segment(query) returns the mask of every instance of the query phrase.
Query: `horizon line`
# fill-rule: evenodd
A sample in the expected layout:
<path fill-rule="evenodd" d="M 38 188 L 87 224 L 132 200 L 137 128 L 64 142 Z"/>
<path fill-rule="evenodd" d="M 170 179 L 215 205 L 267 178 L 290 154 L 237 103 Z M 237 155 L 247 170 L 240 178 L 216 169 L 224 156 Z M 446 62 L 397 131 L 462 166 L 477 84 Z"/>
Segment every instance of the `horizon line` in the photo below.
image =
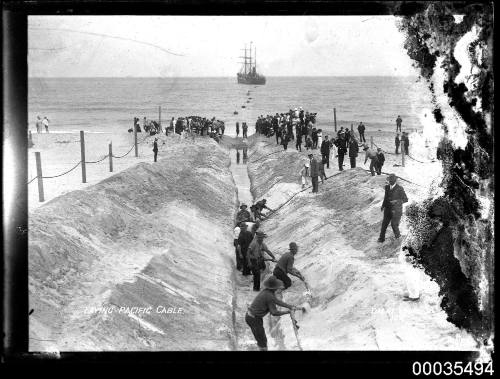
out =
<path fill-rule="evenodd" d="M 126 79 L 163 79 L 186 78 L 198 79 L 217 78 L 236 78 L 232 76 L 28 76 L 28 79 L 95 79 L 117 79 L 121 78 Z M 277 75 L 275 76 L 264 76 L 267 78 L 290 78 L 305 77 L 309 78 L 342 77 L 419 77 L 419 75 Z"/>

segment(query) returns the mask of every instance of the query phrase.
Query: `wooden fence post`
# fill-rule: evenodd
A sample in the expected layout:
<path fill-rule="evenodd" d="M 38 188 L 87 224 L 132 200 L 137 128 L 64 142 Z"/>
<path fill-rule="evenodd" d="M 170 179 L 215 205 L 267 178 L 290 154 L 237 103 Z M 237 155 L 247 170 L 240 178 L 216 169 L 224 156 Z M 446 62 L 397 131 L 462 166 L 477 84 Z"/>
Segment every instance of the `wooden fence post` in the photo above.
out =
<path fill-rule="evenodd" d="M 370 137 L 371 143 L 371 149 L 373 149 L 374 142 L 373 141 L 373 136 Z"/>
<path fill-rule="evenodd" d="M 160 133 L 161 131 L 161 106 L 159 106 L 159 121 Z"/>
<path fill-rule="evenodd" d="M 112 153 L 112 142 L 110 142 L 109 145 L 109 171 L 112 172 L 113 172 L 113 168 Z"/>
<path fill-rule="evenodd" d="M 351 132 L 353 132 L 353 124 L 351 124 Z"/>
<path fill-rule="evenodd" d="M 28 147 L 29 148 L 30 148 L 34 146 L 32 138 L 32 133 L 30 129 L 29 131 Z"/>
<path fill-rule="evenodd" d="M 39 196 L 39 202 L 44 202 L 43 178 L 41 164 L 41 157 L 40 152 L 35 152 L 36 163 L 37 173 L 38 188 Z"/>
<path fill-rule="evenodd" d="M 80 131 L 81 152 L 81 156 L 82 176 L 82 183 L 86 183 L 86 174 L 85 155 L 85 146 L 84 135 L 84 131 Z"/>
<path fill-rule="evenodd" d="M 135 157 L 138 157 L 138 153 L 137 138 L 137 128 L 135 122 L 134 123 L 134 139 L 135 153 Z"/>
<path fill-rule="evenodd" d="M 334 122 L 335 132 L 337 132 L 337 128 L 336 113 L 336 108 L 334 108 Z"/>

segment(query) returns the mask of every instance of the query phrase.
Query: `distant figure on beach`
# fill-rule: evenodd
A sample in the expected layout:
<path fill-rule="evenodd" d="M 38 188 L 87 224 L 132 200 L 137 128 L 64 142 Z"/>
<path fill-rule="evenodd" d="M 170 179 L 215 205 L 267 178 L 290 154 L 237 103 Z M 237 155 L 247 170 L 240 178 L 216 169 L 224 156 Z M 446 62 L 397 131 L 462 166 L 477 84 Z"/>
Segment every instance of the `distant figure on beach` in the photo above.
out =
<path fill-rule="evenodd" d="M 49 134 L 49 121 L 47 117 L 45 116 L 43 120 L 42 119 L 42 123 L 44 126 L 47 134 L 48 132 Z"/>
<path fill-rule="evenodd" d="M 364 125 L 361 121 L 360 124 L 358 126 L 358 130 L 360 137 L 360 142 L 366 142 L 365 135 L 364 137 L 365 127 Z"/>
<path fill-rule="evenodd" d="M 174 121 L 174 117 L 173 116 L 170 122 L 170 129 L 172 130 L 172 134 L 174 131 L 174 125 L 175 125 Z"/>
<path fill-rule="evenodd" d="M 372 176 L 375 176 L 375 168 L 377 164 L 377 153 L 371 149 L 369 148 L 368 144 L 365 144 L 363 149 L 365 152 L 365 159 L 364 164 L 366 164 L 367 160 L 370 159 L 370 171 Z"/>
<path fill-rule="evenodd" d="M 243 149 L 243 154 L 242 161 L 243 159 L 243 164 L 246 164 L 248 159 L 247 152 L 248 148 L 245 146 Z"/>
<path fill-rule="evenodd" d="M 404 131 L 401 139 L 402 145 L 403 143 L 404 152 L 407 156 L 409 153 L 409 142 L 408 133 Z"/>
<path fill-rule="evenodd" d="M 399 133 L 397 133 L 395 139 L 395 153 L 396 155 L 399 154 L 399 149 L 401 140 L 400 139 Z"/>
<path fill-rule="evenodd" d="M 158 144 L 157 143 L 158 139 L 156 137 L 153 144 L 154 160 L 154 162 L 157 162 Z"/>
<path fill-rule="evenodd" d="M 329 168 L 330 151 L 331 145 L 327 135 L 326 135 L 324 140 L 321 144 L 320 147 L 320 151 L 322 156 L 322 160 L 324 160 L 326 164 L 327 168 Z"/>
<path fill-rule="evenodd" d="M 239 122 L 236 122 L 236 133 L 237 137 L 239 137 L 240 129 Z"/>
<path fill-rule="evenodd" d="M 340 133 L 339 131 L 339 136 L 336 141 L 337 151 L 338 161 L 339 171 L 343 171 L 343 167 L 344 157 L 347 152 L 347 138 L 344 130 L 343 132 L 342 127 Z"/>
<path fill-rule="evenodd" d="M 37 133 L 41 133 L 42 129 L 43 126 L 42 121 L 40 116 L 37 116 L 36 127 Z"/>
<path fill-rule="evenodd" d="M 398 128 L 401 133 L 401 128 L 402 120 L 400 116 L 398 115 L 397 119 L 396 120 L 396 132 L 398 132 Z"/>
<path fill-rule="evenodd" d="M 310 160 L 310 174 L 313 188 L 312 189 L 312 193 L 317 193 L 318 191 L 318 184 L 319 168 L 319 164 L 315 158 L 314 157 L 312 153 L 311 152 L 308 156 Z"/>
<path fill-rule="evenodd" d="M 322 157 L 321 162 L 319 162 L 319 167 L 318 165 L 319 171 L 319 176 L 321 180 L 322 185 L 327 178 L 325 173 L 325 169 L 326 159 Z"/>
<path fill-rule="evenodd" d="M 243 134 L 243 138 L 248 138 L 247 133 L 248 127 L 246 123 L 247 122 L 243 122 L 242 128 Z"/>
<path fill-rule="evenodd" d="M 408 198 L 404 190 L 400 185 L 396 184 L 397 178 L 396 174 L 390 174 L 386 185 L 384 198 L 381 209 L 384 213 L 380 234 L 378 241 L 380 243 L 385 241 L 385 234 L 389 223 L 391 224 L 395 238 L 400 238 L 399 224 L 402 216 L 402 204 L 408 202 Z"/>
<path fill-rule="evenodd" d="M 350 139 L 349 146 L 349 155 L 351 168 L 355 168 L 356 166 L 356 159 L 358 155 L 359 149 L 359 147 L 358 142 L 354 136 Z"/>
<path fill-rule="evenodd" d="M 240 164 L 240 154 L 239 150 L 236 150 L 236 163 L 239 164 Z"/>
<path fill-rule="evenodd" d="M 377 174 L 377 175 L 381 175 L 381 171 L 384 163 L 385 161 L 385 157 L 381 148 L 378 148 L 377 151 L 377 160 L 375 170 Z"/>
<path fill-rule="evenodd" d="M 302 187 L 303 189 L 307 186 L 305 185 L 309 185 L 307 177 L 309 176 L 309 166 L 310 166 L 309 162 L 306 162 L 302 168 L 299 174 L 300 174 Z"/>
<path fill-rule="evenodd" d="M 289 142 L 290 138 L 289 134 L 285 132 L 281 139 L 281 143 L 283 146 L 284 150 L 287 150 L 287 146 Z"/>
<path fill-rule="evenodd" d="M 296 136 L 296 150 L 297 150 L 301 152 L 302 150 L 301 151 L 302 139 L 302 135 L 301 133 L 297 133 Z"/>

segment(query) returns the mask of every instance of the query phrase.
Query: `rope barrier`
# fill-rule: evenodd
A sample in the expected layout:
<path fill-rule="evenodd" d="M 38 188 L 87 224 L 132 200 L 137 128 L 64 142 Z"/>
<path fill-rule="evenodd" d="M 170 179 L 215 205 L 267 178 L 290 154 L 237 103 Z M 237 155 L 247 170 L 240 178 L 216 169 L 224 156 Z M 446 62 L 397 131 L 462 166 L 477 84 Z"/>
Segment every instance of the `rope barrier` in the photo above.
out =
<path fill-rule="evenodd" d="M 112 155 L 113 158 L 117 158 L 118 159 L 122 158 L 126 156 L 134 149 L 135 145 L 135 143 L 128 152 L 121 156 L 118 156 Z"/>
<path fill-rule="evenodd" d="M 30 180 L 27 184 L 28 185 L 34 181 L 34 180 L 38 178 L 38 176 L 35 176 L 34 178 Z"/>
<path fill-rule="evenodd" d="M 383 152 L 390 155 L 398 155 L 394 153 L 392 153 L 386 150 L 381 148 Z M 377 146 L 375 147 L 380 148 L 375 142 L 373 142 L 374 146 Z"/>
<path fill-rule="evenodd" d="M 412 182 L 399 176 L 396 177 L 399 179 L 400 179 L 404 181 L 420 187 L 424 188 L 426 187 L 419 184 Z M 386 175 L 390 175 L 389 173 L 381 171 L 382 174 Z M 364 170 L 371 173 L 371 171 L 367 169 L 362 169 Z"/>
<path fill-rule="evenodd" d="M 98 163 L 104 160 L 109 157 L 109 153 L 108 155 L 105 155 L 102 159 L 95 161 L 85 161 L 86 164 L 91 164 Z"/>
<path fill-rule="evenodd" d="M 81 161 L 74 166 L 74 167 L 67 171 L 61 174 L 53 176 L 45 177 L 47 176 L 42 176 L 43 179 L 47 179 L 56 178 L 65 175 L 70 172 L 74 170 L 76 168 L 81 164 Z"/>

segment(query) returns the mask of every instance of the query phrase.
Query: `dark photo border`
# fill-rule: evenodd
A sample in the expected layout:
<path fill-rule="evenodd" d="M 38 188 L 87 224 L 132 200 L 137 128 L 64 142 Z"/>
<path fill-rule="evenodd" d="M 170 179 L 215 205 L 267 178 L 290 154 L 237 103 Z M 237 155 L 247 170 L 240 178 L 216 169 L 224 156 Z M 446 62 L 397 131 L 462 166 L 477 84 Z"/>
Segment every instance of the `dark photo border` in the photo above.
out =
<path fill-rule="evenodd" d="M 353 374 L 411 376 L 413 361 L 467 362 L 477 357 L 477 352 L 467 351 L 385 351 L 381 352 L 361 351 L 345 352 L 341 351 L 267 352 L 94 352 L 61 352 L 58 357 L 40 353 L 28 352 L 28 321 L 30 312 L 28 298 L 28 236 L 27 145 L 27 100 L 28 96 L 27 31 L 29 15 L 267 15 L 395 15 L 412 14 L 425 8 L 429 2 L 308 1 L 193 1 L 167 0 L 145 2 L 107 1 L 3 2 L 2 26 L 3 30 L 3 138 L 4 180 L 7 167 L 11 172 L 4 188 L 15 194 L 15 199 L 3 199 L 4 229 L 2 270 L 4 274 L 3 309 L 3 361 L 18 367 L 28 364 L 53 366 L 62 363 L 153 363 L 190 365 L 194 363 L 217 364 L 237 364 L 241 367 L 258 363 L 295 365 L 310 363 L 332 366 L 323 374 L 318 370 L 309 374 L 334 376 L 340 370 Z M 277 371 L 267 369 L 258 375 L 278 375 Z M 452 2 L 458 10 L 468 2 Z"/>

